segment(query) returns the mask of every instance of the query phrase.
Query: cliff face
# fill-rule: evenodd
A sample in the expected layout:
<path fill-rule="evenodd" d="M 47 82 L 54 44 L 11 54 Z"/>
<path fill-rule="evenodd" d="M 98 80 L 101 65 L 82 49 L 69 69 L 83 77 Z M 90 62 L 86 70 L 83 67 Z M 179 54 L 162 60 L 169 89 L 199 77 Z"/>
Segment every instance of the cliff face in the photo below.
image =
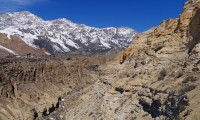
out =
<path fill-rule="evenodd" d="M 92 73 L 88 74 L 87 70 L 84 67 L 84 61 L 75 58 L 71 59 L 45 59 L 35 59 L 19 59 L 1 60 L 0 65 L 1 63 L 0 70 L 0 102 L 1 100 L 0 108 L 1 106 L 0 113 L 0 119 L 4 120 L 9 119 L 34 119 L 38 117 L 44 116 L 49 113 L 52 112 L 59 107 L 59 102 L 64 95 L 70 92 L 74 91 L 78 91 L 89 84 L 93 83 L 93 81 L 99 77 L 94 78 L 95 74 L 94 73 L 92 77 Z"/>
<path fill-rule="evenodd" d="M 156 57 L 160 58 L 162 57 L 170 59 L 175 59 L 171 56 L 178 54 L 180 58 L 180 52 L 183 54 L 187 51 L 189 53 L 191 52 L 195 45 L 196 45 L 200 42 L 199 39 L 199 32 L 200 34 L 199 27 L 199 14 L 200 16 L 199 9 L 200 5 L 198 0 L 188 0 L 185 4 L 182 13 L 178 19 L 169 19 L 162 22 L 160 26 L 155 27 L 135 37 L 132 43 L 129 47 L 129 48 L 124 51 L 120 54 L 123 56 L 136 56 L 134 57 L 142 56 L 141 53 L 144 55 L 147 54 L 152 54 Z M 120 57 L 122 64 L 125 58 L 121 57 Z M 183 57 L 187 57 L 188 54 L 184 55 L 181 55 Z M 177 59 L 178 57 L 174 58 Z"/>
<path fill-rule="evenodd" d="M 144 119 L 157 118 L 161 119 L 165 118 L 172 119 L 195 119 L 199 118 L 198 112 L 200 107 L 198 101 L 200 96 L 198 95 L 199 89 L 199 55 L 200 32 L 199 30 L 200 16 L 199 10 L 200 6 L 200 1 L 196 0 L 190 0 L 185 3 L 184 8 L 182 13 L 178 19 L 169 19 L 162 22 L 160 26 L 155 27 L 135 37 L 131 45 L 124 51 L 119 54 L 117 58 L 120 64 L 126 68 L 126 66 L 132 66 L 127 71 L 132 71 L 130 76 L 134 76 L 127 81 L 123 80 L 119 80 L 120 82 L 115 84 L 119 89 L 119 87 L 124 89 L 124 91 L 134 91 L 129 99 L 136 98 L 132 101 L 136 101 L 134 110 L 133 114 L 135 114 L 135 119 Z M 122 114 L 125 109 L 121 110 Z"/>

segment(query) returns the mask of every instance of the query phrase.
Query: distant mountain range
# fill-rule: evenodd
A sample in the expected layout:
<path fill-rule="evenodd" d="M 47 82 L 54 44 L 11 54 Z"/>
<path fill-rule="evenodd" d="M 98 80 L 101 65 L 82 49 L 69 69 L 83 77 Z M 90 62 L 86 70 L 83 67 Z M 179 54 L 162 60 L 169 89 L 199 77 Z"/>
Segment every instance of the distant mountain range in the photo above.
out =
<path fill-rule="evenodd" d="M 12 41 L 13 35 L 19 36 L 22 41 L 28 46 L 34 49 L 40 49 L 44 50 L 46 54 L 67 53 L 94 53 L 99 52 L 108 51 L 112 49 L 121 49 L 125 48 L 129 46 L 132 40 L 137 33 L 135 30 L 125 27 L 121 27 L 117 28 L 113 27 L 105 28 L 97 28 L 91 27 L 81 24 L 77 24 L 70 21 L 64 18 L 48 21 L 46 21 L 39 17 L 29 12 L 25 11 L 26 12 L 20 12 L 8 13 L 0 15 L 0 33 L 6 35 L 8 41 Z M 0 41 L 0 49 L 8 52 L 12 54 L 16 52 L 18 54 L 15 50 L 5 46 L 3 46 Z M 13 42 L 16 44 L 18 43 Z"/>

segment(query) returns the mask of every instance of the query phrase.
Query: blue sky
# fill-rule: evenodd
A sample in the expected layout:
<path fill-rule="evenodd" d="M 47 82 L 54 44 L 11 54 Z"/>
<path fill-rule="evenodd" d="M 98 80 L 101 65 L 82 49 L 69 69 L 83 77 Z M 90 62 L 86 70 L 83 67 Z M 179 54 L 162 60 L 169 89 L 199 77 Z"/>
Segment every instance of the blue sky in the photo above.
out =
<path fill-rule="evenodd" d="M 139 32 L 142 32 L 154 26 L 159 25 L 161 21 L 170 18 L 177 18 L 181 12 L 184 4 L 186 0 L 0 0 L 0 12 L 2 13 L 16 11 L 29 11 L 46 20 L 50 20 L 60 18 L 66 18 L 76 23 L 85 24 L 91 26 L 100 28 L 105 27 L 118 27 L 123 26 L 132 28 Z"/>

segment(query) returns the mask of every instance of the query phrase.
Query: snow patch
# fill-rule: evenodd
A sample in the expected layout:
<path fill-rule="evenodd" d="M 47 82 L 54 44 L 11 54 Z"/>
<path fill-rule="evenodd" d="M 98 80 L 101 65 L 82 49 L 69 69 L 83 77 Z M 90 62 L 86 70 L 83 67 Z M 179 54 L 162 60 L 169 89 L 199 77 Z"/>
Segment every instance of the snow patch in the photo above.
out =
<path fill-rule="evenodd" d="M 105 41 L 100 41 L 102 45 L 108 48 L 111 48 L 109 43 L 103 42 Z"/>
<path fill-rule="evenodd" d="M 7 38 L 10 40 L 12 40 L 11 37 L 11 35 L 7 34 Z"/>
<path fill-rule="evenodd" d="M 46 55 L 52 55 L 48 52 L 45 52 Z"/>
<path fill-rule="evenodd" d="M 8 52 L 12 54 L 17 55 L 15 52 L 5 47 L 0 45 L 0 49 Z"/>
<path fill-rule="evenodd" d="M 51 41 L 58 44 L 63 48 L 64 52 L 69 52 L 71 50 L 69 48 L 65 46 L 63 41 L 59 39 L 57 39 L 51 38 Z"/>

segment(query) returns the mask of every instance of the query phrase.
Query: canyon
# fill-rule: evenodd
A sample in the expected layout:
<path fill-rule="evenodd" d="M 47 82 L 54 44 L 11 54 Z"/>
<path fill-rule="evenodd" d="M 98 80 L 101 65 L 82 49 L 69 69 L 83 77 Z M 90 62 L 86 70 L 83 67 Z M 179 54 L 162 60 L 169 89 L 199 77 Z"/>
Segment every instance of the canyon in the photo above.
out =
<path fill-rule="evenodd" d="M 200 97 L 199 93 L 200 89 L 200 14 L 200 0 L 188 0 L 184 5 L 183 10 L 179 18 L 164 20 L 161 24 L 135 36 L 129 47 L 119 53 L 115 56 L 109 56 L 112 54 L 108 54 L 85 56 L 56 56 L 16 58 L 2 58 L 0 61 L 0 114 L 0 119 L 5 120 L 11 120 L 15 119 L 24 120 L 111 120 L 193 120 L 199 120 L 200 101 Z"/>

